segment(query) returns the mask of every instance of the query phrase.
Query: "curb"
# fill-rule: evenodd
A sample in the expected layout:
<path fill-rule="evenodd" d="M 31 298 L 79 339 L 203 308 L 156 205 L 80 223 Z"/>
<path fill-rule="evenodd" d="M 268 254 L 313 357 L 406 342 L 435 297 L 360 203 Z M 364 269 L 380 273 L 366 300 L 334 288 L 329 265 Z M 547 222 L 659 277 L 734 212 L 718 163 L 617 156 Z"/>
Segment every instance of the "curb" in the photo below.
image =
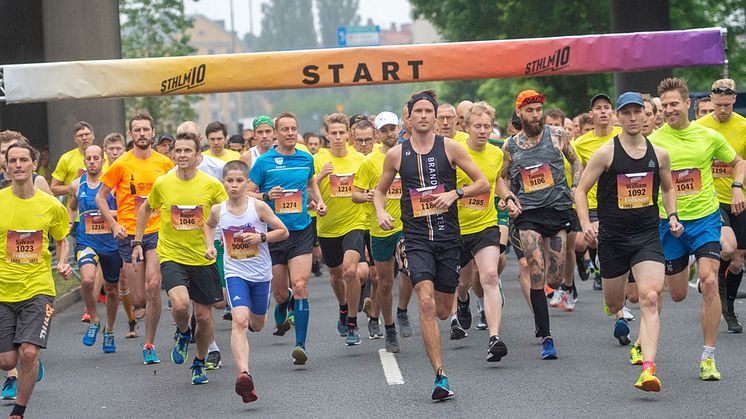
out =
<path fill-rule="evenodd" d="M 82 300 L 82 297 L 80 291 L 80 286 L 77 286 L 64 294 L 55 298 L 54 308 L 57 313 L 61 312 L 67 309 Z"/>

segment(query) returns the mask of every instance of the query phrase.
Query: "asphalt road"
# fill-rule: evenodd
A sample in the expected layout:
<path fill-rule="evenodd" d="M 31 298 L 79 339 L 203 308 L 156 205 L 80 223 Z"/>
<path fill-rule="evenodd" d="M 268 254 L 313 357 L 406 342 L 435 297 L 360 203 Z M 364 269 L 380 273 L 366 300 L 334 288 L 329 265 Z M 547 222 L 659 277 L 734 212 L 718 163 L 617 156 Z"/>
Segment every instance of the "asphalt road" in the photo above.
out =
<path fill-rule="evenodd" d="M 335 331 L 337 307 L 325 274 L 310 284 L 311 316 L 308 344 L 309 362 L 305 367 L 293 366 L 290 354 L 295 340 L 292 330 L 284 337 L 272 336 L 270 327 L 250 336 L 251 369 L 260 399 L 246 406 L 233 391 L 236 374 L 230 353 L 230 324 L 215 311 L 216 335 L 223 354 L 223 368 L 209 372 L 209 384 L 191 386 L 188 365 L 174 366 L 169 357 L 174 329 L 169 312 L 164 308 L 156 343 L 161 365 L 143 366 L 141 352 L 142 339 L 122 339 L 127 323 L 122 310 L 117 321 L 117 354 L 102 354 L 100 334 L 95 347 L 83 347 L 81 340 L 85 327 L 80 321 L 81 303 L 54 316 L 49 346 L 42 354 L 46 369 L 45 379 L 38 384 L 26 417 L 52 418 L 197 417 L 374 417 L 594 417 L 744 417 L 743 389 L 746 385 L 743 335 L 728 335 L 721 321 L 716 358 L 724 380 L 720 382 L 701 382 L 698 378 L 698 363 L 702 348 L 699 316 L 701 297 L 693 288 L 686 302 L 675 304 L 666 296 L 662 325 L 662 335 L 657 365 L 663 388 L 660 393 L 644 393 L 632 387 L 641 369 L 628 363 L 628 347 L 621 347 L 612 336 L 613 321 L 603 315 L 601 291 L 592 291 L 591 282 L 579 283 L 580 298 L 575 312 L 567 313 L 550 308 L 553 333 L 560 359 L 542 362 L 539 357 L 541 346 L 533 336 L 535 324 L 518 287 L 517 266 L 512 256 L 503 278 L 506 299 L 501 336 L 508 346 L 509 353 L 500 363 L 488 364 L 485 360 L 488 333 L 471 329 L 466 340 L 448 341 L 446 321 L 441 323 L 445 364 L 456 398 L 442 403 L 430 402 L 433 377 L 418 330 L 415 300 L 408 306 L 416 335 L 401 341 L 402 352 L 395 356 L 404 384 L 388 385 L 379 356 L 384 340 L 366 340 L 356 347 L 347 347 Z M 1 401 L 8 414 L 13 402 Z M 639 320 L 630 323 L 634 335 L 639 325 Z M 745 312 L 739 299 L 736 311 Z"/>

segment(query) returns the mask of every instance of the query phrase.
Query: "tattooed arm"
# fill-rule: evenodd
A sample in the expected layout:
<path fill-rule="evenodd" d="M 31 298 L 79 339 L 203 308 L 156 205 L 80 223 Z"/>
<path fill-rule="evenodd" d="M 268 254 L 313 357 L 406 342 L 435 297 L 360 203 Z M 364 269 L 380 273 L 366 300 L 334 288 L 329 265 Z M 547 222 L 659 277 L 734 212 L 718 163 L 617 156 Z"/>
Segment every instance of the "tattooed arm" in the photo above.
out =
<path fill-rule="evenodd" d="M 572 181 L 572 188 L 576 188 L 578 186 L 583 169 L 581 164 L 570 141 L 571 139 L 569 132 L 559 127 L 551 127 L 551 136 L 554 146 L 561 152 L 571 165 Z"/>

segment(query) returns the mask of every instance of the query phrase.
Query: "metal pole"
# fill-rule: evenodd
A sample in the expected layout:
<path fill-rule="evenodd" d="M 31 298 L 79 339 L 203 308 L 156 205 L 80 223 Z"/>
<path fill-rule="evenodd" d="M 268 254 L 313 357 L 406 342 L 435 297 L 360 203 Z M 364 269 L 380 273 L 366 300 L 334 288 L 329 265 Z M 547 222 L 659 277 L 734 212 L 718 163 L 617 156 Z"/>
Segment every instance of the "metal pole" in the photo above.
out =
<path fill-rule="evenodd" d="M 724 58 L 722 78 L 728 78 L 729 69 L 727 64 L 729 64 L 727 55 L 728 51 L 727 35 L 728 31 L 727 28 L 721 28 L 721 34 L 723 42 Z"/>

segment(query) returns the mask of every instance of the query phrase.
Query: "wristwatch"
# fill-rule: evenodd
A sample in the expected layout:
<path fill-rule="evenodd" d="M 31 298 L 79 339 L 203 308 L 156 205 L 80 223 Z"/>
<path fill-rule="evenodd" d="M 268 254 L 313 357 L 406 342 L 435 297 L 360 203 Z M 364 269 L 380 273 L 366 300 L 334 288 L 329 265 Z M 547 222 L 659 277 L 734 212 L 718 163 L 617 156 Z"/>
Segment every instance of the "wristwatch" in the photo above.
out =
<path fill-rule="evenodd" d="M 138 240 L 132 240 L 131 243 L 131 247 L 134 248 L 136 246 L 141 246 L 142 244 L 142 242 Z"/>
<path fill-rule="evenodd" d="M 262 200 L 266 202 L 269 202 L 270 200 L 270 195 L 266 192 L 262 194 Z"/>
<path fill-rule="evenodd" d="M 732 188 L 738 188 L 743 189 L 744 186 L 743 183 L 735 181 L 732 184 Z"/>
<path fill-rule="evenodd" d="M 461 188 L 456 188 L 456 192 L 458 199 L 461 199 L 464 195 L 464 190 Z"/>
<path fill-rule="evenodd" d="M 260 233 L 261 242 L 264 243 L 267 241 L 267 238 L 265 233 Z"/>

